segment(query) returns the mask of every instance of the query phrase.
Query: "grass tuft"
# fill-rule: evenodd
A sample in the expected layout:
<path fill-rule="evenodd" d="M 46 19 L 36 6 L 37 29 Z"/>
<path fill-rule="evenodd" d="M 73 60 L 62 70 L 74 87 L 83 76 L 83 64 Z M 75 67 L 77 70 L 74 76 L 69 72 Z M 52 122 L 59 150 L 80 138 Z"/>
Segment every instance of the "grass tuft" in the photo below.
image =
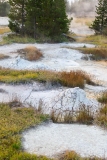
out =
<path fill-rule="evenodd" d="M 27 46 L 26 48 L 18 50 L 18 54 L 19 52 L 21 56 L 25 59 L 31 61 L 36 61 L 40 59 L 42 56 L 43 58 L 43 55 L 41 51 L 35 47 L 33 46 Z"/>
<path fill-rule="evenodd" d="M 55 123 L 75 123 L 86 124 L 88 125 L 93 124 L 94 120 L 94 114 L 91 110 L 91 108 L 90 110 L 91 106 L 80 105 L 80 107 L 78 111 L 71 109 L 73 110 L 67 110 L 63 111 L 59 110 L 60 111 L 56 110 L 52 110 L 51 114 L 50 115 L 51 120 Z"/>
<path fill-rule="evenodd" d="M 104 105 L 103 104 L 99 111 L 96 118 L 96 123 L 101 126 L 107 128 L 107 104 Z"/>
<path fill-rule="evenodd" d="M 85 158 L 82 157 L 74 151 L 68 151 L 70 150 L 66 151 L 62 154 L 60 155 L 59 156 L 59 160 L 106 160 L 105 158 L 101 159 L 103 158 L 93 157 L 83 157 Z"/>
<path fill-rule="evenodd" d="M 102 96 L 98 98 L 98 102 L 102 103 L 105 104 L 103 103 L 107 104 L 107 92 L 103 92 Z"/>
<path fill-rule="evenodd" d="M 70 87 L 77 87 L 77 86 L 81 88 L 84 88 L 84 84 L 87 83 L 88 84 L 95 85 L 95 84 L 91 79 L 90 75 L 89 75 L 86 73 L 82 71 L 72 71 L 68 72 L 62 72 L 60 78 L 60 83 L 65 86 Z"/>
<path fill-rule="evenodd" d="M 90 109 L 90 106 L 88 106 L 82 105 L 79 109 L 78 113 L 77 114 L 76 119 L 77 123 L 84 124 L 89 124 L 87 125 L 92 124 L 93 124 L 94 119 L 94 115 Z"/>
<path fill-rule="evenodd" d="M 0 54 L 0 60 L 7 59 L 10 57 L 8 55 Z"/>
<path fill-rule="evenodd" d="M 81 157 L 80 157 L 79 153 L 78 155 L 75 151 L 66 151 L 60 156 L 59 160 L 80 160 Z M 82 160 L 83 159 L 81 159 L 81 160 Z"/>

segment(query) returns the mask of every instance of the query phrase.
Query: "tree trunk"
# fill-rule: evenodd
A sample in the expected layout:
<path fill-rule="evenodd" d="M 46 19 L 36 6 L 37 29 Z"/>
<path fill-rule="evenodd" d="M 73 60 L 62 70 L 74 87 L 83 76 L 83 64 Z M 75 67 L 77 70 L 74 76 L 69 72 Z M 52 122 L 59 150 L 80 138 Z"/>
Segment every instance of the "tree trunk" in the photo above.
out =
<path fill-rule="evenodd" d="M 36 39 L 36 18 L 34 16 L 34 39 Z"/>

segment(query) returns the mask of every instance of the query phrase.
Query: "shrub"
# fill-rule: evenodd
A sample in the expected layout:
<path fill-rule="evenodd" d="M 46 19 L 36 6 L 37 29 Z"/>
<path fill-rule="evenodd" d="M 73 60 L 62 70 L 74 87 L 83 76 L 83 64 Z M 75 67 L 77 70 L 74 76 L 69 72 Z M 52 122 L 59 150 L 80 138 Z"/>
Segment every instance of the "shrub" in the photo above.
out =
<path fill-rule="evenodd" d="M 33 46 L 29 46 L 23 49 L 18 50 L 18 51 L 21 55 L 21 56 L 30 61 L 36 61 L 40 59 L 42 56 L 43 58 L 43 54 L 39 51 L 41 50 L 39 50 L 35 47 Z"/>

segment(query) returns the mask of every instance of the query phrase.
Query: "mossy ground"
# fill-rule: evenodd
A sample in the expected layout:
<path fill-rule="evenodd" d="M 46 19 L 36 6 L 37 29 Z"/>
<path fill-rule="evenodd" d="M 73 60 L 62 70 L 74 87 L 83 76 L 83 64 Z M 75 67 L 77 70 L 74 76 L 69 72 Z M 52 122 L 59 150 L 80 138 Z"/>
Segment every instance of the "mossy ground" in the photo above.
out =
<path fill-rule="evenodd" d="M 21 132 L 28 128 L 32 126 L 34 126 L 42 122 L 47 119 L 47 115 L 44 115 L 40 113 L 36 110 L 31 107 L 29 108 L 22 107 L 20 108 L 14 107 L 16 108 L 12 108 L 7 104 L 0 104 L 0 160 L 45 160 L 49 159 L 45 157 L 44 158 L 42 156 L 42 158 L 35 156 L 37 155 L 31 155 L 22 151 L 21 142 L 21 135 L 20 137 Z"/>
<path fill-rule="evenodd" d="M 0 160 L 53 160 L 50 158 L 48 158 L 44 156 L 39 156 L 32 154 L 27 153 L 23 151 L 23 149 L 21 145 L 21 134 L 24 130 L 29 128 L 30 127 L 35 126 L 38 124 L 39 124 L 48 118 L 48 116 L 42 114 L 36 110 L 34 110 L 31 106 L 30 108 L 20 107 L 21 108 L 17 107 L 12 108 L 7 104 L 0 104 L 0 144 Z M 101 160 L 101 159 L 96 157 L 92 158 L 82 158 L 80 155 L 73 151 L 66 151 L 63 155 L 59 156 L 58 156 L 57 160 Z M 55 158 L 54 160 L 56 160 Z"/>

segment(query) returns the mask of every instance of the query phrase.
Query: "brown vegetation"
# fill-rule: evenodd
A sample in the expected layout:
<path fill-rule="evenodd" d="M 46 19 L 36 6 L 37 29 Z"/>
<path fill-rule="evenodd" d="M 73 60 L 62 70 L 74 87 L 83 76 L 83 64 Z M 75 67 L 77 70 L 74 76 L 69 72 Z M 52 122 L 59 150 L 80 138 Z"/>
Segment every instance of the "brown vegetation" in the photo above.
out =
<path fill-rule="evenodd" d="M 103 105 L 102 106 L 98 112 L 97 115 L 96 119 L 96 123 L 99 125 L 107 128 L 107 104 Z"/>
<path fill-rule="evenodd" d="M 0 54 L 0 60 L 6 59 L 10 57 L 8 55 Z"/>
<path fill-rule="evenodd" d="M 71 109 L 73 110 L 68 110 L 62 111 L 61 109 L 57 110 L 53 109 L 50 115 L 51 120 L 55 123 L 77 123 L 82 124 L 86 124 L 90 125 L 88 124 L 93 124 L 95 115 L 94 114 L 90 108 L 92 107 L 90 106 L 86 106 L 84 104 L 80 105 L 80 106 L 79 110 L 75 110 Z"/>
<path fill-rule="evenodd" d="M 107 128 L 107 92 L 104 92 L 101 97 L 98 98 L 98 100 L 101 104 L 101 107 L 98 112 L 96 118 L 96 123 L 99 125 Z"/>
<path fill-rule="evenodd" d="M 0 28 L 0 34 L 2 34 L 10 32 L 10 29 L 7 27 L 3 27 L 5 28 Z"/>
<path fill-rule="evenodd" d="M 107 36 L 101 35 L 90 35 L 92 36 L 83 37 L 79 39 L 79 42 L 88 43 L 94 44 L 98 46 L 100 48 L 107 48 Z"/>
<path fill-rule="evenodd" d="M 90 54 L 90 59 L 93 60 L 107 60 L 107 49 L 105 48 L 78 48 L 78 50 L 85 54 Z"/>
<path fill-rule="evenodd" d="M 106 160 L 105 158 L 101 159 L 103 158 L 93 157 L 83 157 L 85 158 L 82 157 L 74 151 L 70 151 L 68 150 L 63 153 L 64 154 L 59 155 L 59 160 Z"/>
<path fill-rule="evenodd" d="M 74 151 L 65 151 L 64 153 L 59 156 L 59 160 L 80 160 L 80 155 L 78 154 Z"/>
<path fill-rule="evenodd" d="M 81 71 L 77 71 L 63 72 L 46 71 L 30 71 L 24 70 L 26 71 L 19 70 L 21 71 L 15 70 L 13 70 L 0 68 L 0 82 L 11 83 L 23 83 L 30 82 L 31 80 L 43 82 L 50 82 L 54 84 L 60 83 L 62 86 L 73 87 L 77 87 L 84 88 L 85 83 L 91 84 L 94 85 L 96 84 L 92 81 L 92 77 L 86 73 Z"/>
<path fill-rule="evenodd" d="M 41 51 L 35 47 L 33 46 L 29 46 L 23 49 L 18 50 L 18 51 L 22 57 L 26 59 L 27 60 L 32 61 L 36 61 L 40 59 L 42 56 L 43 58 L 43 55 Z"/>
<path fill-rule="evenodd" d="M 93 124 L 94 119 L 94 115 L 92 111 L 90 110 L 90 106 L 88 106 L 82 105 L 79 109 L 78 114 L 77 112 L 76 120 L 78 123 L 85 124 Z"/>
<path fill-rule="evenodd" d="M 87 48 L 85 45 L 84 47 L 80 48 L 82 47 L 75 48 L 71 47 L 68 47 L 66 48 L 78 50 L 84 54 L 83 59 L 84 59 L 88 60 L 88 56 L 91 60 L 98 60 L 96 61 L 101 60 L 107 60 L 107 48 L 96 47 L 94 48 Z"/>
<path fill-rule="evenodd" d="M 62 72 L 60 76 L 60 83 L 65 86 L 70 87 L 77 87 L 77 86 L 81 88 L 84 88 L 84 83 L 95 85 L 95 84 L 91 79 L 90 75 L 89 75 L 86 73 L 82 71 L 72 71 L 68 72 Z"/>
<path fill-rule="evenodd" d="M 106 103 L 107 105 L 107 91 L 105 92 L 103 92 L 101 97 L 98 98 L 98 101 L 101 103 Z"/>

